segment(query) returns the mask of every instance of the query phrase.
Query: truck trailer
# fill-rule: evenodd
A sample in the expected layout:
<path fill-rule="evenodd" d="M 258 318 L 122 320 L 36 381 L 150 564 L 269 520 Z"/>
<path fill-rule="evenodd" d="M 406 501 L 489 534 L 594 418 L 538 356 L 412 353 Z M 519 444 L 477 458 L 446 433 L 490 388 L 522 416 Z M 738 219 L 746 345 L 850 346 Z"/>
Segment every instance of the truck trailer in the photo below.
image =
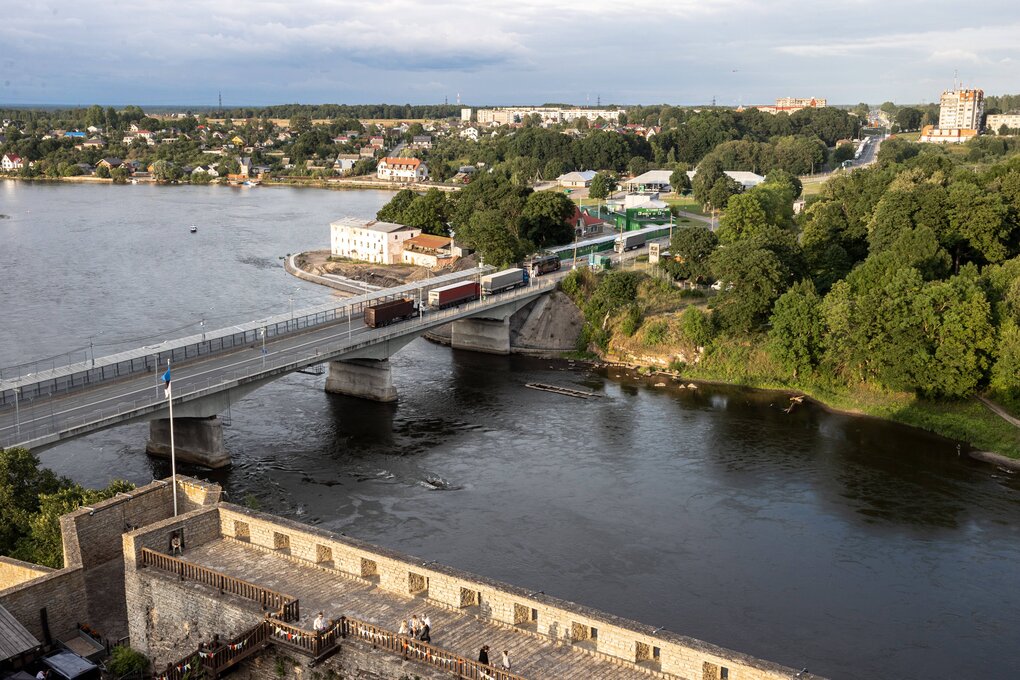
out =
<path fill-rule="evenodd" d="M 551 254 L 547 255 L 536 255 L 531 258 L 526 267 L 531 270 L 533 276 L 538 276 L 551 272 L 558 271 L 561 267 L 561 259 L 556 255 Z"/>
<path fill-rule="evenodd" d="M 472 281 L 464 281 L 429 290 L 428 301 L 430 308 L 441 309 L 461 304 L 465 302 L 476 300 L 480 298 L 480 286 L 478 282 Z"/>
<path fill-rule="evenodd" d="M 643 233 L 625 233 L 617 237 L 614 242 L 614 251 L 618 253 L 622 253 L 628 250 L 636 249 L 641 247 L 646 243 L 647 235 Z"/>
<path fill-rule="evenodd" d="M 481 277 L 481 290 L 483 294 L 490 295 L 498 293 L 521 286 L 526 286 L 530 280 L 527 271 L 521 268 L 511 268 Z"/>
<path fill-rule="evenodd" d="M 405 298 L 392 300 L 366 307 L 364 313 L 365 324 L 373 329 L 384 326 L 412 317 L 415 312 L 414 302 L 410 299 Z"/>

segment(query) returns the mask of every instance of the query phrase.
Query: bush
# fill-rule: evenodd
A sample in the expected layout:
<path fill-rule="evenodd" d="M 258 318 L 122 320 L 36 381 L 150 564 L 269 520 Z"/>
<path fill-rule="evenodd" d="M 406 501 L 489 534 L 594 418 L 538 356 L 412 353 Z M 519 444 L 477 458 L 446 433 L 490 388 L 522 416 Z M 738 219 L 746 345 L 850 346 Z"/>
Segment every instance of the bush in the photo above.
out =
<path fill-rule="evenodd" d="M 687 307 L 680 316 L 680 331 L 684 338 L 695 347 L 703 347 L 709 344 L 714 337 L 714 331 L 711 320 L 702 310 L 696 307 Z"/>
<path fill-rule="evenodd" d="M 644 341 L 647 346 L 662 344 L 666 340 L 669 328 L 668 323 L 662 319 L 649 323 L 646 332 Z"/>
<path fill-rule="evenodd" d="M 620 325 L 620 329 L 622 333 L 629 337 L 633 336 L 640 326 L 642 321 L 642 317 L 640 307 L 635 304 L 629 307 Z"/>
<path fill-rule="evenodd" d="M 141 653 L 127 646 L 119 646 L 113 648 L 109 660 L 106 662 L 107 668 L 112 675 L 119 678 L 135 673 L 143 673 L 149 667 L 149 661 L 147 657 Z"/>

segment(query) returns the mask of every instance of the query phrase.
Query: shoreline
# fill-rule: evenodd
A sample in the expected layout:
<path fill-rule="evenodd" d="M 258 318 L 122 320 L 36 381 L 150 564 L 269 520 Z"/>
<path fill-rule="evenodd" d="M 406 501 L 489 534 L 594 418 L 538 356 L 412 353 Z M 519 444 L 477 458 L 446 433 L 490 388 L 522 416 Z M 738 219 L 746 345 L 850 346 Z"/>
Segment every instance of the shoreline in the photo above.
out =
<path fill-rule="evenodd" d="M 397 192 L 403 189 L 410 189 L 414 191 L 426 191 L 434 188 L 447 193 L 460 192 L 462 186 L 430 183 L 389 183 L 371 180 L 317 179 L 295 177 L 293 178 L 274 178 L 259 180 L 259 187 L 298 187 L 335 190 L 375 190 L 389 192 Z M 103 178 L 92 175 L 80 175 L 64 177 L 22 177 L 14 175 L 0 175 L 0 180 L 53 183 L 77 183 L 116 184 L 111 178 Z M 202 184 L 178 181 L 170 182 L 160 182 L 151 177 L 129 177 L 122 185 L 143 184 L 158 184 L 162 186 L 212 186 L 237 187 L 242 185 L 236 183 L 222 182 L 215 180 Z"/>
<path fill-rule="evenodd" d="M 965 445 L 970 449 L 966 454 L 970 459 L 983 463 L 989 464 L 1012 471 L 1020 471 L 1020 460 L 992 451 L 983 450 L 971 442 L 947 435 L 941 432 L 891 418 L 873 414 L 861 410 L 840 408 L 827 403 L 808 391 L 779 387 L 761 387 L 714 379 L 691 377 L 663 369 L 655 369 L 643 374 L 639 371 L 646 367 L 636 364 L 599 358 L 594 359 L 573 359 L 577 363 L 586 363 L 594 368 L 617 368 L 631 373 L 633 377 L 644 378 L 660 376 L 683 382 L 688 381 L 697 385 L 701 384 L 752 390 L 786 396 L 798 396 L 830 414 L 878 420 L 936 435 L 950 441 Z M 980 402 L 978 397 L 973 398 Z"/>

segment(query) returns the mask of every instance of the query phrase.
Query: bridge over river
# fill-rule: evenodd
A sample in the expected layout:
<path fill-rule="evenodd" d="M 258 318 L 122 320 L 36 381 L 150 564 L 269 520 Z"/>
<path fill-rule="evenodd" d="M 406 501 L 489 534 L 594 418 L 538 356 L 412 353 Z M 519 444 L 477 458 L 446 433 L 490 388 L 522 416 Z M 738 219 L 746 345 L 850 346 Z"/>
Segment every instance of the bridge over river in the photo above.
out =
<path fill-rule="evenodd" d="M 509 316 L 555 287 L 555 283 L 533 280 L 530 285 L 440 311 L 419 307 L 418 317 L 379 328 L 369 328 L 362 320 L 366 306 L 397 298 L 426 299 L 430 289 L 481 275 L 480 268 L 347 298 L 339 305 L 334 303 L 113 354 L 60 365 L 38 363 L 3 369 L 0 375 L 0 447 L 21 446 L 36 449 L 127 422 L 150 420 L 149 453 L 169 455 L 168 405 L 160 378 L 170 360 L 173 370 L 174 438 L 179 459 L 213 467 L 227 466 L 230 459 L 222 444 L 222 424 L 218 416 L 249 392 L 284 375 L 329 363 L 326 390 L 379 401 L 395 401 L 397 396 L 391 380 L 388 358 L 422 333 L 453 322 L 452 343 L 454 347 L 494 353 L 509 353 Z"/>

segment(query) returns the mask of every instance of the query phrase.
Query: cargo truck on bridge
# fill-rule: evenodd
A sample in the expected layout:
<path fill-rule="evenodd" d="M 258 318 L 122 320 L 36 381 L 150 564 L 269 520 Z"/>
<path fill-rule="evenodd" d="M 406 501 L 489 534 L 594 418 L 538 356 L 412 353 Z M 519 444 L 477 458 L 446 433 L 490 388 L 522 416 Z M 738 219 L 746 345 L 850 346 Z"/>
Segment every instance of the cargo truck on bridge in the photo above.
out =
<path fill-rule="evenodd" d="M 643 233 L 625 233 L 617 237 L 614 242 L 614 251 L 618 253 L 622 253 L 626 251 L 642 247 L 647 242 L 647 235 Z"/>
<path fill-rule="evenodd" d="M 466 302 L 480 299 L 480 284 L 475 281 L 464 281 L 429 290 L 428 303 L 430 308 L 441 309 L 461 304 Z"/>
<path fill-rule="evenodd" d="M 410 318 L 415 315 L 416 309 L 414 303 L 411 299 L 403 298 L 379 303 L 365 308 L 364 316 L 365 324 L 372 328 L 377 328 Z"/>
<path fill-rule="evenodd" d="M 481 290 L 484 295 L 491 295 L 523 286 L 527 286 L 529 282 L 529 276 L 527 270 L 522 268 L 511 268 L 481 277 Z"/>

